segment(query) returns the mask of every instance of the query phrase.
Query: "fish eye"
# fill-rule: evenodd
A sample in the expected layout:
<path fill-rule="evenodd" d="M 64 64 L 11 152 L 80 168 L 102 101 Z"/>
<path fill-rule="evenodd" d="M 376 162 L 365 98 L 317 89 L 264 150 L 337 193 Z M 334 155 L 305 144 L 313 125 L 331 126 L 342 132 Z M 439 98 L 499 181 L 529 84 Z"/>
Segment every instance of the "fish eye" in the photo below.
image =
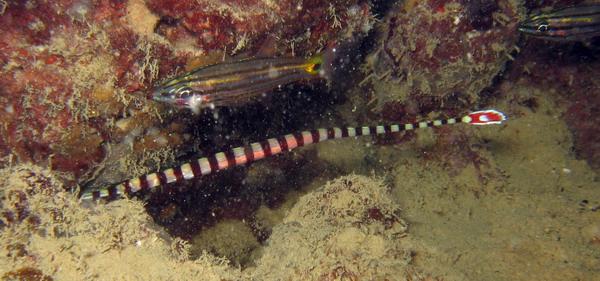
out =
<path fill-rule="evenodd" d="M 192 94 L 192 89 L 190 88 L 183 88 L 179 90 L 178 90 L 177 94 L 177 98 L 182 99 L 188 99 Z"/>

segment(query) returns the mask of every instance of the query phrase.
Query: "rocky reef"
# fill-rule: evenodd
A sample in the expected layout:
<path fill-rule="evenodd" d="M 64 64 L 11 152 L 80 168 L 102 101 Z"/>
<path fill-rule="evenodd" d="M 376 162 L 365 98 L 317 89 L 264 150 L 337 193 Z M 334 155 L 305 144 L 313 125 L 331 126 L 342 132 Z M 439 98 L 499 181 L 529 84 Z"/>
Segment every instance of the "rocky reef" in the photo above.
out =
<path fill-rule="evenodd" d="M 0 278 L 8 280 L 178 280 L 526 280 L 537 279 L 592 280 L 600 268 L 599 182 L 599 53 L 593 42 L 550 42 L 519 35 L 517 25 L 528 15 L 583 2 L 547 0 L 408 0 L 404 1 L 314 0 L 185 0 L 179 1 L 131 0 L 29 1 L 0 1 L 0 119 Z M 151 90 L 165 79 L 203 65 L 258 53 L 267 45 L 275 56 L 307 56 L 335 46 L 339 52 L 336 63 L 346 63 L 330 82 L 281 86 L 274 95 L 254 104 L 206 111 L 197 116 L 150 100 Z M 495 107 L 510 118 L 501 125 L 484 127 L 459 124 L 383 136 L 340 139 L 324 142 L 195 180 L 159 187 L 154 193 L 112 202 L 82 202 L 76 198 L 80 189 L 95 189 L 251 142 L 318 127 L 403 123 L 463 116 L 466 112 Z"/>
<path fill-rule="evenodd" d="M 371 115 L 378 115 L 385 120 L 407 122 L 414 122 L 418 116 L 425 116 L 433 112 L 445 112 L 450 115 L 457 114 L 457 109 L 470 107 L 487 102 L 495 97 L 489 91 L 498 76 L 505 68 L 506 62 L 514 59 L 514 54 L 518 53 L 516 28 L 525 11 L 520 1 L 444 1 L 432 0 L 430 1 L 403 1 L 396 3 L 391 7 L 378 30 L 376 42 L 364 65 L 367 75 L 361 84 L 369 86 L 365 90 L 370 93 L 365 98 Z"/>
<path fill-rule="evenodd" d="M 155 83 L 175 74 L 212 61 L 244 52 L 253 53 L 269 38 L 275 38 L 277 54 L 309 55 L 325 47 L 327 43 L 342 40 L 367 31 L 371 28 L 370 3 L 355 1 L 269 1 L 153 1 L 133 0 L 127 1 L 84 0 L 80 1 L 2 1 L 0 42 L 2 70 L 0 74 L 0 115 L 4 125 L 0 130 L 0 155 L 13 155 L 19 163 L 35 163 L 57 171 L 72 184 L 84 184 L 104 173 L 101 184 L 109 184 L 169 163 L 187 148 L 179 146 L 186 140 L 185 122 L 170 119 L 162 106 L 148 100 L 148 93 Z"/>

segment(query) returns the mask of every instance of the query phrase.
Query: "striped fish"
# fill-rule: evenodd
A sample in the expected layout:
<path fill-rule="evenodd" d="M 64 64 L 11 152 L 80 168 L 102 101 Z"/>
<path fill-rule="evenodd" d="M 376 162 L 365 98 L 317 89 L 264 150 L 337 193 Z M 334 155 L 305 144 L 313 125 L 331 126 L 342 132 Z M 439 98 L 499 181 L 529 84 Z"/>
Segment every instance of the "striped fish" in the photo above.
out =
<path fill-rule="evenodd" d="M 519 30 L 524 33 L 529 35 L 547 39 L 551 39 L 567 41 L 583 40 L 598 36 L 600 36 L 600 4 L 594 4 L 590 5 L 581 5 L 558 9 L 542 14 L 530 17 L 519 26 Z"/>
<path fill-rule="evenodd" d="M 495 110 L 485 110 L 473 112 L 461 118 L 456 118 L 398 125 L 335 128 L 311 130 L 270 139 L 260 142 L 256 142 L 246 146 L 238 147 L 190 162 L 177 167 L 131 179 L 112 187 L 98 191 L 82 193 L 81 199 L 86 201 L 102 199 L 111 199 L 123 197 L 130 197 L 143 190 L 153 189 L 158 186 L 192 179 L 203 176 L 222 170 L 254 161 L 307 145 L 327 140 L 358 136 L 391 133 L 448 124 L 465 123 L 478 125 L 498 124 L 507 119 L 504 114 Z"/>
<path fill-rule="evenodd" d="M 190 108 L 196 115 L 204 108 L 213 108 L 217 106 L 229 106 L 244 103 L 261 94 L 272 90 L 280 86 L 294 82 L 315 79 L 324 78 L 327 68 L 323 61 L 324 55 L 319 54 L 308 58 L 296 57 L 274 57 L 262 58 L 262 57 L 231 61 L 200 67 L 191 71 L 175 77 L 167 81 L 153 91 L 153 99 L 171 104 L 177 107 Z"/>

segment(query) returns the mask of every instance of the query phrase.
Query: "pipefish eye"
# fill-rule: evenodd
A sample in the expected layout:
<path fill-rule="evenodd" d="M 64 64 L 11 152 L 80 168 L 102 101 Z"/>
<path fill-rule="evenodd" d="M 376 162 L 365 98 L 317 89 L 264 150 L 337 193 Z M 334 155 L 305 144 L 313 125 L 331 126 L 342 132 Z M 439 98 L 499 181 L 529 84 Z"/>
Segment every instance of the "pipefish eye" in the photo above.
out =
<path fill-rule="evenodd" d="M 187 99 L 191 97 L 193 93 L 193 90 L 190 88 L 182 88 L 178 90 L 176 94 L 176 98 L 181 99 Z"/>

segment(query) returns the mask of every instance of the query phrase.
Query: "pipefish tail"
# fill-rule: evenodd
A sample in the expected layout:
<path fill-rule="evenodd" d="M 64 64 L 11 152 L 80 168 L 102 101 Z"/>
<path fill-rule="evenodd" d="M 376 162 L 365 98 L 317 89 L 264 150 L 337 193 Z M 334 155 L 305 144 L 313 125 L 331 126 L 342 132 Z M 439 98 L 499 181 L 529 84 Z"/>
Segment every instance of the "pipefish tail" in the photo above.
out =
<path fill-rule="evenodd" d="M 572 41 L 589 39 L 593 37 L 600 36 L 600 4 L 591 4 L 589 5 L 579 5 L 553 10 L 549 12 L 531 17 L 526 20 L 519 26 L 519 30 L 526 34 L 546 39 L 550 39 L 568 41 Z"/>
<path fill-rule="evenodd" d="M 233 148 L 224 152 L 220 152 L 164 171 L 145 175 L 131 179 L 112 187 L 98 191 L 82 193 L 81 199 L 87 201 L 102 199 L 113 199 L 123 197 L 131 197 L 138 192 L 155 188 L 159 186 L 175 182 L 179 182 L 207 175 L 215 172 L 261 159 L 300 147 L 328 140 L 359 136 L 392 133 L 449 124 L 463 123 L 479 125 L 499 124 L 506 119 L 504 114 L 495 110 L 485 110 L 473 112 L 461 118 L 453 118 L 442 120 L 395 125 L 386 125 L 374 126 L 319 129 L 291 134 L 269 139 L 265 141 L 252 143 L 246 146 Z"/>
<path fill-rule="evenodd" d="M 153 99 L 171 104 L 177 107 L 188 108 L 197 114 L 201 109 L 235 105 L 248 102 L 253 98 L 263 93 L 268 92 L 280 86 L 298 81 L 308 81 L 327 77 L 330 65 L 327 60 L 328 54 L 319 54 L 308 58 L 298 57 L 262 57 L 228 61 L 201 67 L 175 77 L 169 80 L 154 90 Z"/>

